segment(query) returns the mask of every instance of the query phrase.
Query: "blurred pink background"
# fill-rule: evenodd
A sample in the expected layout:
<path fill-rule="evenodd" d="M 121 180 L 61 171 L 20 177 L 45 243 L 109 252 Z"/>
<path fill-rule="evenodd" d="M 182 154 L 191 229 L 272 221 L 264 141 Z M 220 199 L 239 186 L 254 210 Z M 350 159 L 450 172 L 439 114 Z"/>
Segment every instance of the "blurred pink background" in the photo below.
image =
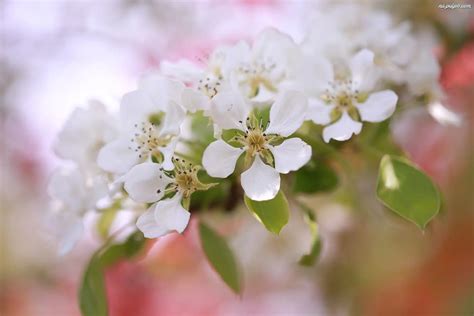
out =
<path fill-rule="evenodd" d="M 354 315 L 471 315 L 474 310 L 474 230 L 472 112 L 474 101 L 474 33 L 473 12 L 440 11 L 428 1 L 419 1 L 419 6 L 400 6 L 400 16 L 420 17 L 418 22 L 433 26 L 437 23 L 454 33 L 468 32 L 469 36 L 453 53 L 447 54 L 440 35 L 439 56 L 443 71 L 440 79 L 448 95 L 449 107 L 463 114 L 465 123 L 459 128 L 439 125 L 424 110 L 408 114 L 396 125 L 396 140 L 419 166 L 434 178 L 444 193 L 444 210 L 424 234 L 397 219 L 363 211 L 359 217 L 324 199 L 319 201 L 324 208 L 319 217 L 331 242 L 317 265 L 311 269 L 297 266 L 299 252 L 292 246 L 307 237 L 296 217 L 280 238 L 270 236 L 244 211 L 220 219 L 225 234 L 231 234 L 237 225 L 245 225 L 245 231 L 230 241 L 241 262 L 245 276 L 245 290 L 242 297 L 235 296 L 219 279 L 206 262 L 197 240 L 195 222 L 183 236 L 175 234 L 150 243 L 147 257 L 114 265 L 106 274 L 110 315 Z M 0 109 L 2 154 L 0 158 L 1 186 L 0 198 L 1 230 L 0 311 L 2 315 L 79 315 L 76 292 L 83 268 L 98 242 L 97 237 L 89 234 L 73 252 L 65 257 L 57 257 L 54 245 L 44 228 L 44 213 L 49 206 L 44 188 L 50 172 L 59 163 L 51 150 L 54 137 L 74 107 L 84 105 L 90 99 L 98 99 L 117 110 L 121 95 L 135 88 L 137 80 L 142 74 L 157 69 L 162 58 L 173 60 L 184 57 L 200 62 L 216 44 L 251 38 L 266 26 L 274 26 L 300 41 L 311 12 L 319 1 L 128 1 L 6 1 L 1 2 Z"/>

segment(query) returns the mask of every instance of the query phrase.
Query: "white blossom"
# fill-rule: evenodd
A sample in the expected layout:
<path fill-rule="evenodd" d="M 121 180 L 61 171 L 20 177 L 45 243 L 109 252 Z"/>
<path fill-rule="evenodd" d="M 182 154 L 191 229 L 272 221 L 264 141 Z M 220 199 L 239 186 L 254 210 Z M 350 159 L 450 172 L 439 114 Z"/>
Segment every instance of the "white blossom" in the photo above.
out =
<path fill-rule="evenodd" d="M 289 82 L 294 75 L 294 68 L 301 56 L 300 49 L 291 37 L 273 28 L 267 28 L 258 34 L 251 46 L 245 41 L 241 41 L 232 46 L 219 46 L 211 55 L 206 66 L 202 69 L 190 62 L 183 60 L 173 63 L 166 62 L 162 63 L 162 71 L 167 74 L 171 74 L 181 79 L 191 81 L 196 89 L 201 93 L 200 97 L 188 90 L 186 93 L 189 99 L 193 99 L 195 104 L 201 109 L 209 105 L 201 96 L 204 95 L 211 99 L 220 91 L 224 90 L 231 86 L 242 93 L 244 97 L 256 102 L 267 102 L 273 100 L 275 95 Z"/>
<path fill-rule="evenodd" d="M 135 166 L 124 176 L 124 188 L 132 199 L 138 202 L 147 203 L 154 203 L 149 209 L 138 218 L 137 226 L 144 234 L 148 238 L 156 238 L 175 231 L 182 233 L 186 227 L 190 217 L 190 212 L 183 207 L 183 200 L 188 204 L 192 193 L 198 190 L 205 190 L 214 184 L 204 184 L 200 182 L 197 176 L 198 168 L 193 166 L 178 158 L 173 158 L 173 162 L 175 167 L 173 171 L 166 171 L 160 164 L 149 162 L 142 163 Z"/>
<path fill-rule="evenodd" d="M 108 186 L 105 178 L 101 176 L 87 177 L 76 167 L 58 169 L 52 175 L 48 185 L 48 193 L 55 203 L 55 206 L 49 215 L 48 219 L 55 235 L 57 235 L 59 242 L 59 253 L 62 255 L 70 251 L 81 237 L 83 229 L 83 217 L 87 212 L 95 209 L 98 201 L 108 195 Z"/>
<path fill-rule="evenodd" d="M 427 34 L 414 30 L 408 21 L 396 22 L 391 14 L 359 3 L 345 3 L 321 8 L 314 15 L 308 28 L 309 30 L 302 44 L 303 51 L 310 56 L 320 56 L 328 59 L 335 64 L 343 62 L 362 49 L 368 49 L 374 53 L 374 63 L 379 72 L 380 78 L 388 83 L 402 85 L 406 84 L 408 89 L 418 95 L 429 92 L 438 79 L 439 73 L 438 63 L 433 53 L 434 47 Z"/>
<path fill-rule="evenodd" d="M 189 87 L 184 88 L 182 97 L 183 105 L 193 112 L 200 110 L 208 111 L 210 104 L 210 100 L 223 88 L 228 85 L 228 79 L 224 79 L 222 69 L 227 53 L 232 47 L 225 45 L 220 45 L 211 54 L 203 66 L 198 65 L 188 60 L 183 59 L 173 63 L 165 60 L 161 64 L 161 72 L 165 75 L 179 80 L 186 83 Z"/>
<path fill-rule="evenodd" d="M 310 96 L 308 117 L 318 124 L 324 125 L 323 134 L 324 141 L 328 142 L 332 139 L 340 141 L 348 140 L 353 134 L 358 135 L 362 128 L 362 121 L 373 122 L 380 122 L 391 116 L 395 110 L 398 97 L 392 90 L 373 91 L 378 77 L 373 62 L 374 56 L 372 52 L 367 50 L 362 50 L 350 59 L 347 71 L 335 73 L 330 64 L 322 62 L 318 75 L 320 79 L 317 84 L 307 91 Z M 306 80 L 311 81 L 311 77 Z"/>
<path fill-rule="evenodd" d="M 65 123 L 58 135 L 54 145 L 54 151 L 59 157 L 76 162 L 82 170 L 93 174 L 101 171 L 97 165 L 97 159 L 98 153 L 101 147 L 116 137 L 117 131 L 117 123 L 115 118 L 108 113 L 104 105 L 98 101 L 90 101 L 87 108 L 76 108 Z"/>
<path fill-rule="evenodd" d="M 250 198 L 259 201 L 273 199 L 280 189 L 280 173 L 284 174 L 297 170 L 307 163 L 311 156 L 311 147 L 299 138 L 286 139 L 298 129 L 303 122 L 307 108 L 307 100 L 302 94 L 292 91 L 287 91 L 279 94 L 271 108 L 269 122 L 265 126 L 261 120 L 252 115 L 250 106 L 240 94 L 233 91 L 226 91 L 218 94 L 214 99 L 211 111 L 215 123 L 222 129 L 227 130 L 232 129 L 237 131 L 237 135 L 231 140 L 234 146 L 221 139 L 216 140 L 207 147 L 203 155 L 202 162 L 208 174 L 214 177 L 224 178 L 233 173 L 237 160 L 242 153 L 246 153 L 246 160 L 251 167 L 241 174 L 241 183 L 246 195 Z"/>
<path fill-rule="evenodd" d="M 99 166 L 107 171 L 119 174 L 123 174 L 136 164 L 147 161 L 151 161 L 153 157 L 161 161 L 165 169 L 173 169 L 171 160 L 180 132 L 180 127 L 185 117 L 185 110 L 181 105 L 181 98 L 184 87 L 183 83 L 158 76 L 148 76 L 142 80 L 138 89 L 127 94 L 122 98 L 120 110 L 120 136 L 103 147 L 99 153 L 98 160 Z"/>

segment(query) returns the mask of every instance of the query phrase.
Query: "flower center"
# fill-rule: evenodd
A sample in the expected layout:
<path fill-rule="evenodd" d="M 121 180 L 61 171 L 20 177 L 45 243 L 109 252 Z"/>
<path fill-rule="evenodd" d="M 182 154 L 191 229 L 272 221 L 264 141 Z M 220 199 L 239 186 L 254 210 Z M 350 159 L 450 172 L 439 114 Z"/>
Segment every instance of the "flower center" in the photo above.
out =
<path fill-rule="evenodd" d="M 331 113 L 331 118 L 333 122 L 338 120 L 342 115 L 343 112 L 347 112 L 351 118 L 355 120 L 360 121 L 360 117 L 357 109 L 354 105 L 358 103 L 356 102 L 361 102 L 364 95 L 353 89 L 353 80 L 336 80 L 333 82 L 329 82 L 328 87 L 325 91 L 321 98 L 329 105 L 335 106 Z"/>
<path fill-rule="evenodd" d="M 242 129 L 236 131 L 237 135 L 233 136 L 229 141 L 232 146 L 239 147 L 246 150 L 246 159 L 245 157 L 246 164 L 249 164 L 253 158 L 257 155 L 261 157 L 263 161 L 270 165 L 273 165 L 273 157 L 269 149 L 269 145 L 277 145 L 282 141 L 282 137 L 276 134 L 271 134 L 267 135 L 265 132 L 270 122 L 264 123 L 262 118 L 258 119 L 253 113 L 246 120 L 245 125 L 241 120 Z"/>
<path fill-rule="evenodd" d="M 133 138 L 130 139 L 131 144 L 128 148 L 138 153 L 139 158 L 144 158 L 146 159 L 152 155 L 161 156 L 160 148 L 166 146 L 171 140 L 172 135 L 160 135 L 158 126 L 153 123 L 149 122 L 143 122 L 140 124 L 135 124 L 135 132 Z"/>
<path fill-rule="evenodd" d="M 174 181 L 170 188 L 173 191 L 177 191 L 181 193 L 185 199 L 190 197 L 193 192 L 200 190 L 206 190 L 215 184 L 205 184 L 200 181 L 198 177 L 198 172 L 200 168 L 195 166 L 190 163 L 186 163 L 185 160 L 173 157 L 172 160 L 175 167 L 174 174 Z"/>
<path fill-rule="evenodd" d="M 201 79 L 198 84 L 197 89 L 207 96 L 211 99 L 218 93 L 221 87 L 221 82 L 222 78 L 217 76 L 212 75 L 208 75 L 205 79 Z"/>
<path fill-rule="evenodd" d="M 184 197 L 188 197 L 189 196 L 195 191 L 195 187 L 194 183 L 195 181 L 193 176 L 185 171 L 183 172 L 185 173 L 179 174 L 177 175 L 175 179 L 177 185 L 179 190 L 182 192 Z"/>
<path fill-rule="evenodd" d="M 282 78 L 280 77 L 274 79 L 273 73 L 276 68 L 276 64 L 270 60 L 264 61 L 255 61 L 251 63 L 246 63 L 241 65 L 236 69 L 240 77 L 239 82 L 242 85 L 247 86 L 248 92 L 248 97 L 253 97 L 257 95 L 261 86 L 265 87 L 267 90 L 275 92 L 277 90 L 276 85 Z"/>
<path fill-rule="evenodd" d="M 267 139 L 265 133 L 264 135 L 263 131 L 258 128 L 257 129 L 248 131 L 246 136 L 246 145 L 252 157 L 257 153 L 261 152 L 262 150 L 266 148 Z"/>

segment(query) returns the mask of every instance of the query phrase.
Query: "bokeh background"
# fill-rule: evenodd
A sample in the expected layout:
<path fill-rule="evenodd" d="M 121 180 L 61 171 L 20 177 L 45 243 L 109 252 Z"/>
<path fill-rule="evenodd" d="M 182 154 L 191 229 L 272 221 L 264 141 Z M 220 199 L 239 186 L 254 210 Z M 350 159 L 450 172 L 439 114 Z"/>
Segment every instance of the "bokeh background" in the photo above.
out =
<path fill-rule="evenodd" d="M 361 178 L 359 192 L 365 198 L 355 210 L 334 203 L 330 196 L 320 195 L 313 202 L 317 206 L 321 232 L 325 242 L 320 260 L 315 267 L 307 268 L 297 265 L 298 257 L 309 249 L 310 235 L 301 218 L 294 216 L 279 238 L 270 235 L 244 210 L 220 216 L 217 220 L 230 239 L 245 274 L 245 291 L 241 297 L 235 296 L 218 278 L 205 261 L 196 236 L 195 222 L 183 236 L 175 234 L 151 243 L 148 255 L 132 262 L 119 263 L 108 270 L 106 276 L 111 315 L 450 315 L 474 315 L 474 174 L 472 119 L 474 100 L 474 9 L 440 10 L 436 1 L 364 1 L 364 5 L 386 7 L 400 20 L 410 19 L 415 26 L 430 29 L 442 70 L 440 80 L 447 94 L 447 107 L 462 114 L 464 119 L 461 127 L 439 125 L 423 108 L 409 113 L 399 119 L 393 129 L 397 142 L 421 168 L 433 178 L 443 191 L 443 210 L 425 232 L 387 213 L 375 200 L 372 183 Z M 8 0 L 0 2 L 0 153 L 0 227 L 1 231 L 0 260 L 0 315 L 79 315 L 76 292 L 82 271 L 90 255 L 99 244 L 98 237 L 89 232 L 73 252 L 59 258 L 43 219 L 49 206 L 45 188 L 50 172 L 59 163 L 51 150 L 54 137 L 74 107 L 84 105 L 91 99 L 99 99 L 115 110 L 122 94 L 134 89 L 138 78 L 143 74 L 158 68 L 161 60 L 185 57 L 197 61 L 205 57 L 215 45 L 253 37 L 266 26 L 274 26 L 300 41 L 312 13 L 322 1 L 144 1 L 121 0 L 113 1 Z"/>

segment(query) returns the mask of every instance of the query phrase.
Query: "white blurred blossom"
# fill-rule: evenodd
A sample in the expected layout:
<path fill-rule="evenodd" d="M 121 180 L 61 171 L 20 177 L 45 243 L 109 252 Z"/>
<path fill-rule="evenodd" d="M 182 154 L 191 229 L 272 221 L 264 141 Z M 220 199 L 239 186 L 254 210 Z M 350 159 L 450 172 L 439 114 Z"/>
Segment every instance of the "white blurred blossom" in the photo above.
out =
<path fill-rule="evenodd" d="M 47 224 L 50 228 L 52 233 L 56 236 L 59 243 L 59 254 L 63 255 L 71 250 L 82 235 L 83 229 L 83 219 L 86 213 L 96 209 L 97 202 L 108 195 L 108 187 L 106 179 L 102 176 L 87 177 L 76 167 L 67 168 L 65 167 L 55 171 L 52 175 L 48 187 L 48 193 L 53 200 L 54 207 L 50 212 L 47 218 L 48 222 Z"/>

